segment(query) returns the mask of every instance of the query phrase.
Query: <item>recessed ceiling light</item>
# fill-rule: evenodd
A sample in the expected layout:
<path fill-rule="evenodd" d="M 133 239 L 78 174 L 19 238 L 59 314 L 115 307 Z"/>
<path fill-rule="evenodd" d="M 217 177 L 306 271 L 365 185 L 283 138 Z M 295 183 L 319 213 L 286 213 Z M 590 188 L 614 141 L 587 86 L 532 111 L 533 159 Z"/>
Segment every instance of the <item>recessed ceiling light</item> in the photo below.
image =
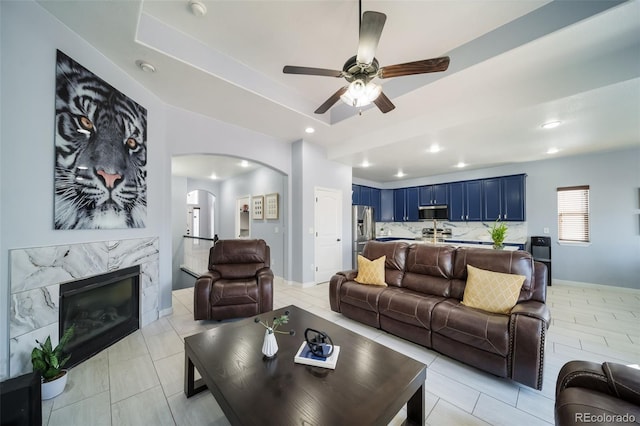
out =
<path fill-rule="evenodd" d="M 209 177 L 210 179 L 215 180 L 217 179 L 217 177 L 215 173 L 212 173 Z"/>
<path fill-rule="evenodd" d="M 139 61 L 136 61 L 137 66 L 143 71 L 149 73 L 154 73 L 156 72 L 156 68 L 151 64 L 147 62 L 141 60 L 137 60 Z"/>
<path fill-rule="evenodd" d="M 438 144 L 434 144 L 429 148 L 429 152 L 432 153 L 436 153 L 441 151 L 442 150 L 440 146 Z"/>
<path fill-rule="evenodd" d="M 312 127 L 307 127 L 306 129 L 305 127 L 305 132 L 308 134 L 314 133 L 315 131 L 316 130 Z"/>
<path fill-rule="evenodd" d="M 543 124 L 540 126 L 544 129 L 552 129 L 557 127 L 561 125 L 563 123 L 560 121 L 556 120 L 554 121 L 550 121 Z"/>
<path fill-rule="evenodd" d="M 399 178 L 402 177 L 406 176 L 406 174 L 401 170 L 399 170 L 397 174 L 395 176 Z"/>
<path fill-rule="evenodd" d="M 556 147 L 552 148 L 549 148 L 546 153 L 549 154 L 555 154 L 559 152 L 558 148 L 554 148 Z"/>
<path fill-rule="evenodd" d="M 196 16 L 200 17 L 206 15 L 207 11 L 207 9 L 205 5 L 199 1 L 195 0 L 191 0 L 189 3 L 190 8 L 192 13 Z"/>
<path fill-rule="evenodd" d="M 240 166 L 243 167 L 249 167 L 250 164 L 249 163 L 247 160 L 243 160 L 240 162 Z"/>
<path fill-rule="evenodd" d="M 371 164 L 366 160 L 365 160 L 361 163 L 361 167 L 365 168 L 370 167 Z"/>
<path fill-rule="evenodd" d="M 468 165 L 463 162 L 458 162 L 460 163 L 457 163 L 455 167 L 459 168 L 463 168 L 467 166 Z"/>

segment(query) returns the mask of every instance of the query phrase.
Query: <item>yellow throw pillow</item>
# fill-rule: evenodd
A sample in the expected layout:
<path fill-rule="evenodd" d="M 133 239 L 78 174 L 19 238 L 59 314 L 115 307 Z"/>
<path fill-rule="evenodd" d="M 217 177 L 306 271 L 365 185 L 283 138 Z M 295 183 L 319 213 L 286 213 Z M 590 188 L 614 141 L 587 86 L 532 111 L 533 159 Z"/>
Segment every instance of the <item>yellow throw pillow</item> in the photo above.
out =
<path fill-rule="evenodd" d="M 372 261 L 358 254 L 357 262 L 358 264 L 358 272 L 355 281 L 361 284 L 384 286 L 388 286 L 385 282 L 385 267 L 386 255 Z"/>
<path fill-rule="evenodd" d="M 501 273 L 476 268 L 467 264 L 467 280 L 462 303 L 463 305 L 495 313 L 508 314 L 517 302 L 522 286 L 526 277 L 521 275 Z"/>

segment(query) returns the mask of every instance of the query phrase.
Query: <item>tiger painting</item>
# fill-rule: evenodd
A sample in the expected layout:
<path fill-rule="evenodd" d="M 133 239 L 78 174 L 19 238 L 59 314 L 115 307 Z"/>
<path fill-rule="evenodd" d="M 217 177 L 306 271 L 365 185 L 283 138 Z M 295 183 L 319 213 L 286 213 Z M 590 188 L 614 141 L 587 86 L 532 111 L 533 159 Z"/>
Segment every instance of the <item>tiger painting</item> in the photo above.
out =
<path fill-rule="evenodd" d="M 140 228 L 145 227 L 147 198 L 146 182 L 147 110 L 80 65 L 61 51 L 57 51 L 56 73 L 55 126 L 55 229 L 85 229 Z"/>

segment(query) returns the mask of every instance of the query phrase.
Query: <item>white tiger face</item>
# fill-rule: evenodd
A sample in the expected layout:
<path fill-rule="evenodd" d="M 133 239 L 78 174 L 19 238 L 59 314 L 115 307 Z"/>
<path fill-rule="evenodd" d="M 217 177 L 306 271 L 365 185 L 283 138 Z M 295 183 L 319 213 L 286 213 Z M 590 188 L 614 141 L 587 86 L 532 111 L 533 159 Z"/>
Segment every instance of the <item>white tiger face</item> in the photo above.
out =
<path fill-rule="evenodd" d="M 56 118 L 55 217 L 55 229 L 137 228 L 145 226 L 146 212 L 146 110 L 58 50 L 56 73 Z"/>

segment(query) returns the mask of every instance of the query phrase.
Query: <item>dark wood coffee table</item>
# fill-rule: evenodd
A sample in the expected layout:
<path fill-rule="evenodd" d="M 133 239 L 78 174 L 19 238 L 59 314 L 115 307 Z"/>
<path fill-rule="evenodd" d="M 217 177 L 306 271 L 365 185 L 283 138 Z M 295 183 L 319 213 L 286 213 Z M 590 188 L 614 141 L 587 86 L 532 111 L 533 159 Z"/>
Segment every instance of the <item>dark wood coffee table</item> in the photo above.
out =
<path fill-rule="evenodd" d="M 262 320 L 279 316 L 286 310 L 290 310 L 290 320 L 280 330 L 295 330 L 296 336 L 277 334 L 279 350 L 275 358 L 266 361 L 261 352 L 265 329 L 250 318 L 222 325 L 214 329 L 185 338 L 185 373 L 184 392 L 188 398 L 208 387 L 232 425 L 387 425 L 407 403 L 407 424 L 425 425 L 425 395 L 426 365 L 295 306 L 291 306 L 260 315 Z M 293 358 L 302 341 L 306 327 L 325 331 L 341 349 L 335 370 L 313 367 L 294 363 Z M 194 381 L 194 365 L 203 379 Z"/>

